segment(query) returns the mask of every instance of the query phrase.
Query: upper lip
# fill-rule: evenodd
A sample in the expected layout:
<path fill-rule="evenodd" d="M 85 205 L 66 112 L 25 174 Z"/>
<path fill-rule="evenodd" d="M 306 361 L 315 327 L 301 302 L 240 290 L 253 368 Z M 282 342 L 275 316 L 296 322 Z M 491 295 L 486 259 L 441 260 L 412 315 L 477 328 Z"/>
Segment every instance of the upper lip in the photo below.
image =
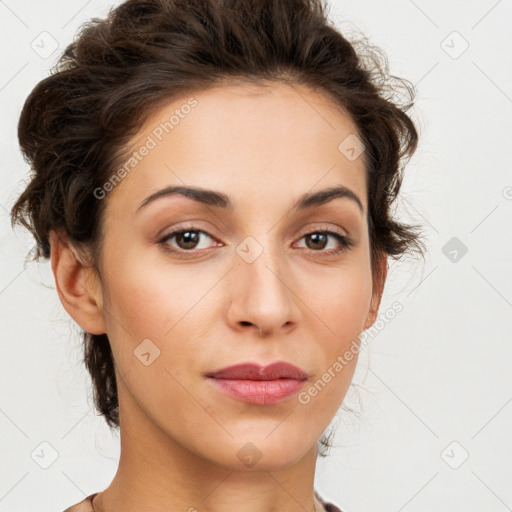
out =
<path fill-rule="evenodd" d="M 205 376 L 222 379 L 257 380 L 274 380 L 282 378 L 287 378 L 301 380 L 307 380 L 308 374 L 296 366 L 286 362 L 279 361 L 265 366 L 263 366 L 257 363 L 249 362 L 227 367 L 213 372 L 207 373 Z"/>

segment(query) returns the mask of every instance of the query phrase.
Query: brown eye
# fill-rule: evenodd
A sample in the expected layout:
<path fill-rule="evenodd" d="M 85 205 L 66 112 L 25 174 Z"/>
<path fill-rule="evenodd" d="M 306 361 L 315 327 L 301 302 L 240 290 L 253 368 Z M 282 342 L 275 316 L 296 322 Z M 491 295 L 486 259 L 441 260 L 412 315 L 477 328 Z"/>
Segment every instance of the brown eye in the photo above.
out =
<path fill-rule="evenodd" d="M 198 231 L 192 231 L 189 230 L 176 233 L 173 238 L 176 238 L 177 243 L 180 248 L 185 249 L 191 249 L 195 248 L 195 245 L 199 242 L 200 236 Z"/>
<path fill-rule="evenodd" d="M 307 242 L 306 245 L 311 249 L 324 249 L 328 242 L 329 235 L 325 233 L 313 233 L 305 236 L 306 240 L 310 240 L 310 243 Z"/>
<path fill-rule="evenodd" d="M 325 230 L 320 231 L 316 231 L 303 235 L 303 237 L 306 241 L 307 248 L 315 252 L 319 252 L 329 254 L 336 254 L 341 252 L 347 250 L 355 244 L 351 239 L 336 232 Z M 329 242 L 329 238 L 334 238 L 337 242 L 338 248 L 334 247 L 329 250 L 325 250 Z"/>
<path fill-rule="evenodd" d="M 171 232 L 162 238 L 159 242 L 160 243 L 165 246 L 166 250 L 173 252 L 178 252 L 182 251 L 189 252 L 196 249 L 203 249 L 206 247 L 198 247 L 202 238 L 208 238 L 212 241 L 212 237 L 209 234 L 202 230 L 191 228 L 186 228 Z M 174 239 L 176 245 L 169 243 Z"/>

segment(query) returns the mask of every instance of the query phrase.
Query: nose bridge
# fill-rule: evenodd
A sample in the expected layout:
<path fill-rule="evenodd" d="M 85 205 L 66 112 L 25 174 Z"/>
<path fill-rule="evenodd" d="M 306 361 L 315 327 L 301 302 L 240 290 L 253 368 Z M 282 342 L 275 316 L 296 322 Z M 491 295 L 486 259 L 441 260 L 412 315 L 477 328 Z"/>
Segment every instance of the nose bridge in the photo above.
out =
<path fill-rule="evenodd" d="M 234 288 L 230 291 L 233 301 L 232 318 L 236 323 L 249 322 L 263 331 L 267 332 L 279 328 L 287 323 L 296 321 L 297 307 L 292 291 L 293 285 L 283 249 L 276 240 L 275 231 L 247 236 L 236 248 L 236 261 L 232 283 Z"/>

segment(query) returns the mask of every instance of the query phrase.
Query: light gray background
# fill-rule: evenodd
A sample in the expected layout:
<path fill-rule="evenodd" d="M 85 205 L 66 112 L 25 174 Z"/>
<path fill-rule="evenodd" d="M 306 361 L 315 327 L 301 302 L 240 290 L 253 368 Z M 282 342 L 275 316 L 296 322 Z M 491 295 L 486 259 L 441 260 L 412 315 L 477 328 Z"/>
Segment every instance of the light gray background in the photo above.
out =
<path fill-rule="evenodd" d="M 336 448 L 327 459 L 318 459 L 316 489 L 347 512 L 512 511 L 512 383 L 510 365 L 512 358 L 512 170 L 512 72 L 512 1 L 331 0 L 331 16 L 347 35 L 359 30 L 388 54 L 391 74 L 405 77 L 417 86 L 417 100 L 413 115 L 420 129 L 420 147 L 407 169 L 399 211 L 403 219 L 424 224 L 430 250 L 425 264 L 411 259 L 392 264 L 381 308 L 382 317 L 396 300 L 405 308 L 374 335 L 362 352 L 352 388 L 344 403 L 360 411 L 358 415 L 340 412 L 333 422 L 337 427 Z M 0 91 L 2 110 L 0 213 L 1 259 L 0 290 L 2 345 L 0 395 L 0 512 L 30 511 L 57 512 L 108 486 L 117 468 L 119 438 L 112 438 L 103 420 L 93 414 L 89 375 L 83 369 L 77 328 L 59 303 L 48 262 L 24 264 L 24 257 L 34 243 L 24 230 L 11 231 L 8 213 L 28 173 L 17 147 L 16 124 L 24 100 L 35 84 L 42 79 L 83 21 L 106 14 L 111 2 L 72 0 L 39 2 L 0 0 L 0 37 L 2 52 Z M 48 56 L 53 44 L 59 49 Z"/>

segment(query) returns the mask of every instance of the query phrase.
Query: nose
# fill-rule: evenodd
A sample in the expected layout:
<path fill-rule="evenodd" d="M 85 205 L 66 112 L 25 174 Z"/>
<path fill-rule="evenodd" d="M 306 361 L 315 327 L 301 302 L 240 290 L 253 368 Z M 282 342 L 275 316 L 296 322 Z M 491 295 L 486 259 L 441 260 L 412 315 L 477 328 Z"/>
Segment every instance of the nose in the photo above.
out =
<path fill-rule="evenodd" d="M 277 250 L 273 253 L 265 249 L 255 260 L 249 263 L 235 254 L 235 262 L 233 270 L 229 274 L 228 293 L 230 298 L 228 316 L 228 321 L 233 329 L 255 331 L 258 336 L 263 337 L 277 335 L 283 330 L 290 331 L 297 323 L 301 312 L 298 304 L 300 300 L 294 292 L 295 287 L 293 275 Z"/>

